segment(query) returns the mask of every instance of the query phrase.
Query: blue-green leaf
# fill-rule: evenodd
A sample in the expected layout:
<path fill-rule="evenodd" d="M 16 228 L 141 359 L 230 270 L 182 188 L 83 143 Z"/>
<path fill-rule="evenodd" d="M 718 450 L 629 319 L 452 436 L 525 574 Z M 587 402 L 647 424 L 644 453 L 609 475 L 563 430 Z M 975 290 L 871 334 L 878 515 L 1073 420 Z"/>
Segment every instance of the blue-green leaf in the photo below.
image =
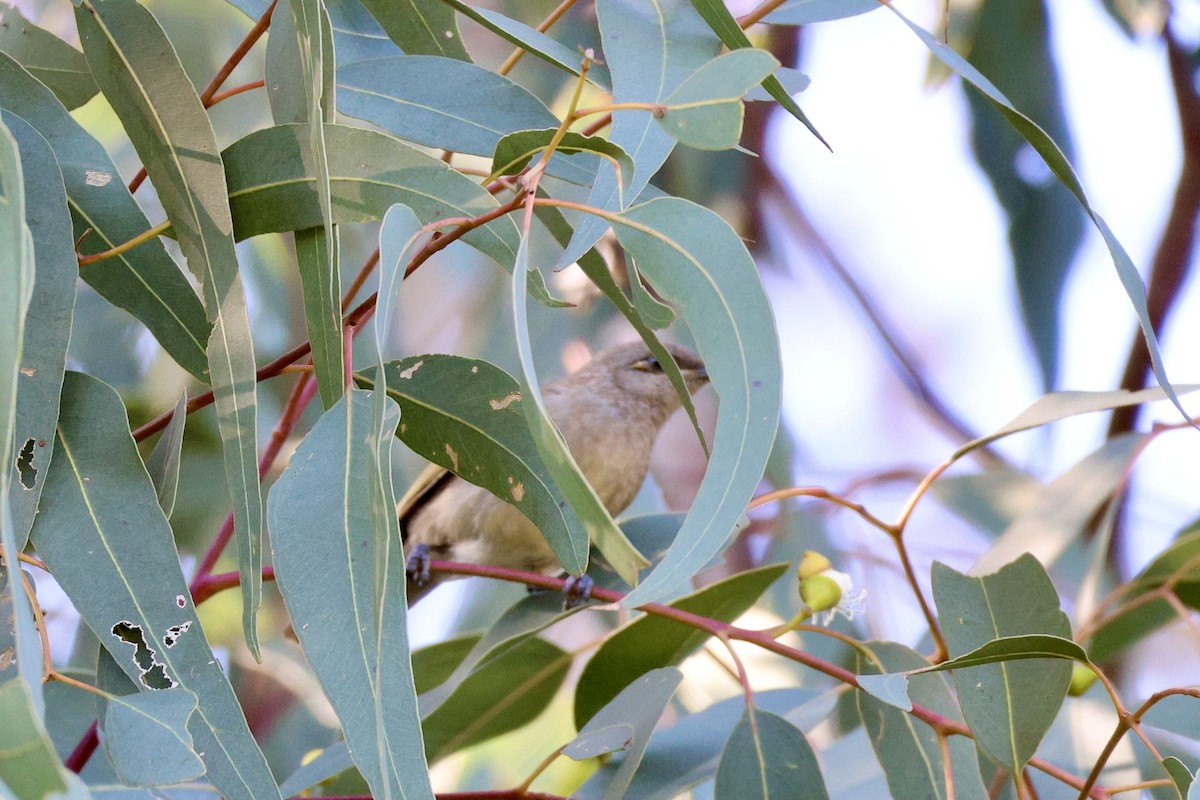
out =
<path fill-rule="evenodd" d="M 741 137 L 744 112 L 743 97 L 781 65 L 770 53 L 752 48 L 743 48 L 726 53 L 710 61 L 686 79 L 664 102 L 666 109 L 664 116 L 656 117 L 664 129 L 682 143 L 701 149 L 714 150 L 728 149 L 737 146 Z"/>
<path fill-rule="evenodd" d="M 471 61 L 462 41 L 453 9 L 440 0 L 363 0 L 363 4 L 376 19 L 387 34 L 405 53 L 413 55 L 431 55 Z"/>
<path fill-rule="evenodd" d="M 183 577 L 171 530 L 130 433 L 129 424 L 120 396 L 110 387 L 84 374 L 66 373 L 55 450 L 31 538 L 37 553 L 121 669 L 144 691 L 181 686 L 195 693 L 200 703 L 188 726 L 206 766 L 208 778 L 225 797 L 250 800 L 280 796 L 265 760 L 249 730 L 234 692 L 206 639 Z"/>
<path fill-rule="evenodd" d="M 77 108 L 95 96 L 98 90 L 83 54 L 57 36 L 29 22 L 16 7 L 5 5 L 0 8 L 4 18 L 0 28 L 0 51 L 6 53 L 49 88 L 68 109 Z"/>
<path fill-rule="evenodd" d="M 121 780 L 134 786 L 153 786 L 178 783 L 196 778 L 204 774 L 205 766 L 193 748 L 192 737 L 187 728 L 188 722 L 197 707 L 197 697 L 193 692 L 179 687 L 165 690 L 107 698 L 104 733 L 105 746 Z"/>
<path fill-rule="evenodd" d="M 732 732 L 723 752 L 717 772 L 714 791 L 714 800 L 785 800 L 793 798 L 824 800 L 828 795 L 816 758 L 803 733 L 784 718 L 762 710 L 747 708 L 745 715 Z"/>
<path fill-rule="evenodd" d="M 192 84 L 151 12 L 132 0 L 86 0 L 75 11 L 85 53 L 100 86 L 124 124 L 167 213 L 191 270 L 203 286 L 207 316 L 214 326 L 206 348 L 223 450 L 226 479 L 232 500 L 241 576 L 244 633 L 252 654 L 258 650 L 256 615 L 261 602 L 262 508 L 256 453 L 256 381 L 253 343 L 233 239 L 233 225 L 225 189 L 225 177 L 211 123 Z"/>
<path fill-rule="evenodd" d="M 767 463 L 779 420 L 781 380 L 778 345 L 772 313 L 755 266 L 741 239 L 718 215 L 691 202 L 674 198 L 660 198 L 634 207 L 613 220 L 619 241 L 637 261 L 640 272 L 664 300 L 675 305 L 694 338 L 720 402 L 709 467 L 680 534 L 664 561 L 625 601 L 630 607 L 672 594 L 718 553 L 737 528 Z"/>

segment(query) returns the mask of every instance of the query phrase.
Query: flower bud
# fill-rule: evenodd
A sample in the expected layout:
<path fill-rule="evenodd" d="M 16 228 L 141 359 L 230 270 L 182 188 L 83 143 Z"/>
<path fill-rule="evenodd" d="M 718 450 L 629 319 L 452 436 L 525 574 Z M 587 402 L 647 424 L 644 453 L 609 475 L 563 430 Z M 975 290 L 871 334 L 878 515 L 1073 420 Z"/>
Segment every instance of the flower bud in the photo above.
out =
<path fill-rule="evenodd" d="M 832 568 L 831 562 L 822 554 L 816 551 L 808 550 L 803 555 L 799 563 L 797 574 L 800 582 L 826 571 Z"/>
<path fill-rule="evenodd" d="M 826 575 L 816 574 L 801 580 L 799 588 L 800 597 L 808 608 L 814 612 L 826 611 L 836 608 L 841 601 L 843 594 L 842 588 L 836 580 Z"/>
<path fill-rule="evenodd" d="M 1073 666 L 1068 693 L 1073 697 L 1078 697 L 1083 695 L 1097 681 L 1097 675 L 1089 666 L 1075 662 Z"/>

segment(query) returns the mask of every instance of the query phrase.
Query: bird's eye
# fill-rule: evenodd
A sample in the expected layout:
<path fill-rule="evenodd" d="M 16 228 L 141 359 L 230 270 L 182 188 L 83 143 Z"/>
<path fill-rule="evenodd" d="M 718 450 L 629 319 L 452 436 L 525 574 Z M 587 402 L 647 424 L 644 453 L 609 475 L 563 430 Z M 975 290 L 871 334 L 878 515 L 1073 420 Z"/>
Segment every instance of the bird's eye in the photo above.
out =
<path fill-rule="evenodd" d="M 658 373 L 664 372 L 662 366 L 654 356 L 650 356 L 641 360 L 634 364 L 633 368 L 639 371 Z"/>

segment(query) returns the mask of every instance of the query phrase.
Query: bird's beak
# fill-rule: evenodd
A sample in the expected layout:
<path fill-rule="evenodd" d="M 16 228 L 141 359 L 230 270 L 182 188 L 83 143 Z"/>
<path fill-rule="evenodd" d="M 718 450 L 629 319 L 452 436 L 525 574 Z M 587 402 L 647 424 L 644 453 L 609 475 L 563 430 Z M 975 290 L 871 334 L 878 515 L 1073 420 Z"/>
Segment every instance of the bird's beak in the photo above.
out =
<path fill-rule="evenodd" d="M 692 384 L 702 385 L 710 381 L 706 367 L 695 368 L 680 370 L 687 383 Z"/>

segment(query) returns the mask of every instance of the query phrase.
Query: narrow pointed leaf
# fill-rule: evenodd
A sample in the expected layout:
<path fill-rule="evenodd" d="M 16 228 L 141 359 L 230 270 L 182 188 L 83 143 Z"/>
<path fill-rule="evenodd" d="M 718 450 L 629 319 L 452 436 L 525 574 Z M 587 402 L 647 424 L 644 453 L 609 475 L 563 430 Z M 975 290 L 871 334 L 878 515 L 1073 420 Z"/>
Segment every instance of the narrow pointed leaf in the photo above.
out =
<path fill-rule="evenodd" d="M 16 389 L 16 416 L 10 464 L 8 493 L 17 549 L 25 545 L 53 451 L 54 432 L 75 298 L 75 284 L 78 276 L 70 219 L 60 169 L 49 144 L 32 126 L 7 111 L 1 114 L 19 149 L 25 206 L 25 220 L 32 239 L 35 276 L 26 316 Z"/>
<path fill-rule="evenodd" d="M 634 584 L 640 569 L 647 563 L 619 529 L 593 488 L 583 476 L 561 433 L 555 426 L 545 405 L 534 365 L 528 320 L 527 297 L 530 285 L 530 271 L 536 271 L 529 263 L 528 240 L 523 238 L 514 267 L 511 300 L 519 361 L 522 407 L 537 449 L 553 480 L 578 516 L 583 527 L 568 527 L 566 539 L 546 539 L 565 570 L 574 575 L 581 575 L 586 569 L 589 556 L 589 543 L 594 544 L 608 562 L 627 583 Z"/>
<path fill-rule="evenodd" d="M 346 741 L 340 740 L 323 749 L 316 757 L 300 766 L 286 779 L 280 785 L 281 793 L 286 797 L 295 797 L 325 781 L 354 767 Z"/>
<path fill-rule="evenodd" d="M 155 487 L 160 505 L 165 516 L 169 519 L 173 512 L 178 486 L 184 435 L 187 417 L 187 395 L 182 394 L 174 409 L 170 420 L 160 436 L 146 462 L 146 467 Z"/>
<path fill-rule="evenodd" d="M 933 593 L 951 657 L 960 657 L 998 638 L 1046 633 L 1069 641 L 1072 632 L 1067 618 L 1059 608 L 1058 595 L 1044 569 L 1034 557 L 1026 555 L 993 574 L 977 578 L 965 576 L 936 561 L 933 568 Z M 1065 698 L 1072 667 L 1068 661 L 1057 659 L 1032 663 L 1008 661 L 954 671 L 953 675 L 963 713 L 979 747 L 1011 772 L 1019 771 L 1033 754 Z"/>
<path fill-rule="evenodd" d="M 430 56 L 407 55 L 367 61 L 343 66 L 338 73 L 338 106 L 342 113 L 371 122 L 406 140 L 430 147 L 477 155 L 490 155 L 502 137 L 515 131 L 559 126 L 559 121 L 536 96 L 507 77 L 467 62 Z"/>
<path fill-rule="evenodd" d="M 448 5 L 464 16 L 474 21 L 488 30 L 546 62 L 558 66 L 577 77 L 580 73 L 583 54 L 580 47 L 569 47 L 532 27 L 490 9 L 475 7 L 459 0 L 442 0 Z M 605 66 L 594 63 L 588 68 L 587 80 L 605 92 L 611 92 L 611 78 Z"/>
<path fill-rule="evenodd" d="M 347 393 L 323 415 L 302 442 L 268 497 L 269 524 L 278 586 L 305 654 L 342 724 L 352 757 L 376 796 L 432 799 L 423 752 L 407 641 L 403 563 L 391 489 L 382 479 L 381 465 L 389 461 L 393 430 L 399 419 L 398 408 L 389 400 L 385 403 L 384 431 L 375 425 L 371 393 L 356 390 Z"/>
<path fill-rule="evenodd" d="M 89 232 L 79 245 L 85 255 L 111 249 L 145 232 L 152 226 L 124 184 L 104 147 L 78 124 L 54 95 L 10 58 L 0 52 L 0 105 L 30 123 L 50 144 L 62 170 L 69 206 L 75 222 L 74 239 Z M 110 303 L 129 312 L 149 329 L 166 351 L 184 369 L 201 381 L 208 382 L 208 366 L 205 351 L 211 328 L 201 302 L 158 238 L 122 254 L 90 265 L 80 271 L 80 277 Z"/>
<path fill-rule="evenodd" d="M 580 728 L 633 681 L 650 670 L 678 664 L 702 646 L 710 637 L 707 633 L 661 617 L 646 615 L 631 622 L 610 636 L 587 663 L 576 687 L 574 715 L 576 724 Z M 768 587 L 787 570 L 787 564 L 775 564 L 734 575 L 671 603 L 671 607 L 730 623 L 751 607 Z"/>
<path fill-rule="evenodd" d="M 731 735 L 722 755 L 716 776 L 713 800 L 783 800 L 801 797 L 814 800 L 826 800 L 828 794 L 815 756 L 803 733 L 784 718 L 759 709 L 748 709 Z"/>
<path fill-rule="evenodd" d="M 22 547 L 18 545 L 9 485 L 14 478 L 13 491 L 24 491 L 19 476 L 9 467 L 23 446 L 13 440 L 17 423 L 21 372 L 23 366 L 26 318 L 36 279 L 34 243 L 26 221 L 27 212 L 21 151 L 17 140 L 4 124 L 0 124 L 0 240 L 8 244 L 0 248 L 0 295 L 0 464 L 6 465 L 0 472 L 0 554 L 3 558 L 5 580 L 0 586 L 0 597 L 7 594 L 5 605 L 13 612 L 12 620 L 4 619 L 0 624 L 11 628 L 15 653 L 5 653 L 4 660 L 16 660 L 17 676 L 11 681 L 24 682 L 30 709 L 37 719 L 44 715 L 42 649 L 18 557 Z M 19 690 L 14 689 L 14 703 L 20 703 Z"/>
<path fill-rule="evenodd" d="M 0 792 L 19 800 L 39 800 L 68 790 L 68 772 L 56 755 L 53 744 L 35 710 L 28 683 L 19 678 L 12 678 L 0 686 L 0 719 L 4 720 L 4 725 L 0 725 Z"/>
<path fill-rule="evenodd" d="M 121 119 L 156 188 L 190 268 L 204 288 L 206 312 L 214 327 L 206 349 L 223 449 L 226 480 L 232 500 L 241 579 L 244 633 L 252 654 L 258 651 L 256 616 L 261 601 L 262 505 L 258 476 L 256 446 L 256 382 L 253 343 L 233 239 L 233 226 L 225 190 L 225 179 L 212 126 L 194 88 L 153 15 L 134 0 L 87 0 L 75 10 L 83 47 L 100 87 Z"/>
<path fill-rule="evenodd" d="M 1053 564 L 1064 551 L 1081 536 L 1099 509 L 1112 498 L 1114 492 L 1127 475 L 1131 463 L 1144 444 L 1144 434 L 1128 433 L 1108 441 L 1039 491 L 1029 507 L 1016 517 L 971 568 L 971 575 L 980 575 L 995 571 L 1025 553 L 1030 553 L 1046 564 Z"/>
<path fill-rule="evenodd" d="M 580 760 L 620 749 L 625 751 L 621 764 L 605 790 L 604 800 L 620 800 L 624 797 L 659 720 L 683 678 L 682 672 L 674 667 L 663 667 L 646 673 L 628 685 L 584 725 L 576 739 L 563 749 L 563 754 L 573 759 Z"/>
<path fill-rule="evenodd" d="M 204 764 L 194 750 L 192 738 L 186 726 L 197 706 L 197 695 L 185 689 L 174 688 L 159 691 L 108 698 L 104 731 L 106 748 L 121 780 L 133 786 L 155 786 L 178 783 L 199 777 L 205 773 Z"/>
<path fill-rule="evenodd" d="M 857 707 L 872 746 L 884 772 L 891 795 L 897 798 L 920 797 L 932 800 L 985 800 L 988 796 L 981 777 L 975 744 L 962 737 L 949 737 L 948 747 L 953 777 L 953 789 L 947 785 L 943 751 L 934 730 L 910 714 L 863 691 L 855 692 Z M 928 662 L 916 652 L 899 644 L 887 642 L 869 642 L 857 656 L 857 671 L 862 682 L 864 674 L 902 672 L 928 666 Z M 962 718 L 945 675 L 924 675 L 914 678 L 908 688 L 913 702 L 960 723 Z"/>
<path fill-rule="evenodd" d="M 723 0 L 690 0 L 724 44 L 732 50 L 752 47 L 750 40 L 730 12 Z M 770 75 L 762 83 L 767 92 L 779 102 L 782 107 L 798 120 L 824 145 L 829 148 L 828 143 L 784 88 L 778 79 Z"/>
<path fill-rule="evenodd" d="M 1190 419 L 1168 379 L 1155 332 L 1147 310 L 1145 285 L 1135 265 L 1104 219 L 1093 209 L 1073 168 L 1059 147 L 1042 128 L 1016 109 L 1000 90 L 949 46 L 909 20 L 893 6 L 888 6 L 928 48 L 935 57 L 982 93 L 1042 158 L 1051 171 L 1075 197 L 1105 241 L 1119 278 L 1138 318 L 1142 333 L 1145 338 L 1154 374 L 1167 396 L 1185 418 Z"/>
<path fill-rule="evenodd" d="M 291 0 L 288 13 L 273 14 L 268 49 L 268 78 L 272 115 L 277 124 L 296 123 L 307 128 L 307 152 L 312 153 L 315 192 L 321 217 L 320 225 L 293 234 L 302 289 L 307 332 L 312 348 L 314 371 L 323 404 L 327 409 L 343 394 L 346 376 L 340 304 L 339 238 L 333 223 L 328 156 L 323 124 L 334 121 L 334 71 L 333 36 L 330 21 L 322 0 Z"/>
<path fill-rule="evenodd" d="M 469 179 L 438 160 L 384 133 L 338 125 L 326 125 L 334 223 L 378 221 L 395 202 L 409 206 L 424 224 L 446 217 L 474 217 L 498 207 L 494 198 Z M 323 224 L 305 126 L 281 125 L 251 133 L 223 151 L 237 239 L 273 232 L 307 229 Z M 520 239 L 514 222 L 505 216 L 467 234 L 463 239 L 508 269 L 514 260 Z"/>
<path fill-rule="evenodd" d="M 3 17 L 3 23 L 0 27 L 0 52 L 6 53 L 23 66 L 26 70 L 49 88 L 69 110 L 85 104 L 99 91 L 92 76 L 84 55 L 66 42 L 49 32 L 29 22 L 18 9 L 7 5 L 0 5 L 0 13 Z"/>
<path fill-rule="evenodd" d="M 1071 417 L 1165 399 L 1167 395 L 1162 387 L 1153 387 L 1132 392 L 1125 390 L 1095 392 L 1083 391 L 1069 391 L 1046 394 L 1037 400 L 1014 419 L 993 433 L 975 440 L 960 448 L 952 457 L 956 459 L 975 449 L 1017 432 L 1028 430 Z M 1176 394 L 1181 396 L 1199 390 L 1200 384 L 1175 385 Z"/>
<path fill-rule="evenodd" d="M 682 530 L 664 561 L 624 602 L 632 607 L 673 593 L 718 553 L 737 528 L 766 465 L 779 422 L 781 382 L 778 346 L 771 310 L 754 263 L 736 233 L 716 213 L 677 198 L 660 198 L 632 208 L 613 221 L 619 241 L 638 263 L 640 273 L 666 302 L 674 304 L 693 336 L 720 402 L 709 466 Z"/>
<path fill-rule="evenodd" d="M 684 0 L 648 3 L 641 0 L 596 0 L 596 12 L 605 55 L 613 74 L 613 102 L 662 103 L 692 73 L 716 56 L 721 43 L 698 13 Z M 628 154 L 635 164 L 633 181 L 620 187 L 609 169 L 599 171 L 586 204 L 609 211 L 619 211 L 640 194 L 674 148 L 675 141 L 647 112 L 634 110 L 614 111 L 611 140 Z M 609 226 L 606 220 L 591 216 L 580 219 L 568 246 L 556 264 L 560 268 L 573 263 L 594 246 Z"/>
<path fill-rule="evenodd" d="M 457 688 L 453 694 L 424 720 L 425 746 L 431 763 L 462 749 L 526 725 L 542 713 L 554 697 L 565 678 L 573 659 L 571 654 L 539 638 L 531 637 L 503 655 L 481 666 Z"/>
<path fill-rule="evenodd" d="M 881 4 L 876 0 L 788 0 L 767 16 L 765 21 L 771 24 L 786 25 L 803 25 L 845 18 L 865 13 L 880 8 Z"/>
<path fill-rule="evenodd" d="M 190 719 L 189 730 L 206 765 L 208 778 L 227 798 L 278 798 L 278 792 L 263 755 L 252 737 L 233 690 L 209 646 L 181 571 L 171 530 L 129 431 L 129 423 L 121 399 L 112 388 L 89 376 L 68 372 L 65 379 L 55 453 L 30 541 L 93 632 L 124 671 L 144 691 L 181 685 L 199 697 L 199 709 Z"/>
<path fill-rule="evenodd" d="M 737 146 L 741 137 L 744 112 L 743 97 L 780 66 L 779 61 L 766 51 L 744 48 L 725 53 L 706 64 L 686 79 L 665 101 L 666 113 L 657 119 L 660 125 L 680 142 L 703 150 L 722 150 Z"/>
<path fill-rule="evenodd" d="M 453 9 L 440 0 L 363 0 L 363 4 L 377 20 L 387 34 L 405 53 L 413 55 L 431 55 L 471 61 L 462 41 Z"/>

